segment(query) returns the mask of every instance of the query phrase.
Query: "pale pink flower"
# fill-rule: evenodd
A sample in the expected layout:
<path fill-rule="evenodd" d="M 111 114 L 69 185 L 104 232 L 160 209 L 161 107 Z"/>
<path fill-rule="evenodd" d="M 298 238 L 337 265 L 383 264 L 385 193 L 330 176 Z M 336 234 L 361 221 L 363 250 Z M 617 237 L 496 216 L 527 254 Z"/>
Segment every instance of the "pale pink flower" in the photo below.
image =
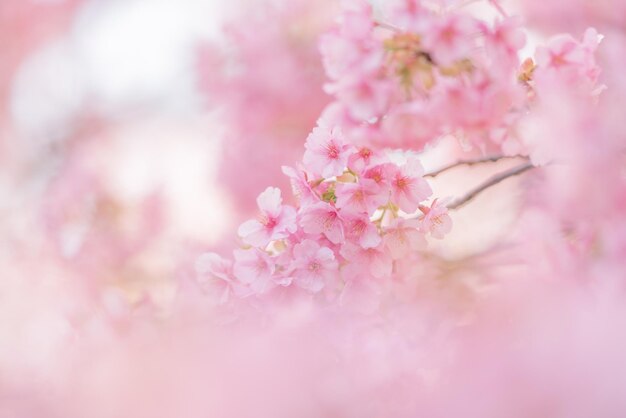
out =
<path fill-rule="evenodd" d="M 394 107 L 383 121 L 382 128 L 383 132 L 382 139 L 384 145 L 395 148 L 412 149 L 419 151 L 423 149 L 425 145 L 438 138 L 441 133 L 441 119 L 438 112 L 434 111 L 423 101 L 416 100 Z"/>
<path fill-rule="evenodd" d="M 443 239 L 445 235 L 451 231 L 452 227 L 452 221 L 448 213 L 447 207 L 436 199 L 432 203 L 430 207 L 420 205 L 419 209 L 425 215 L 421 219 L 421 230 L 425 233 L 429 233 L 433 238 Z"/>
<path fill-rule="evenodd" d="M 558 69 L 564 66 L 579 64 L 584 60 L 584 55 L 583 50 L 579 47 L 579 43 L 575 38 L 568 34 L 564 34 L 551 38 L 547 45 L 538 47 L 536 53 L 537 64 L 542 67 Z"/>
<path fill-rule="evenodd" d="M 418 209 L 420 203 L 429 197 L 432 193 L 430 186 L 423 178 L 423 169 L 421 164 L 417 158 L 410 156 L 406 163 L 402 166 L 396 168 L 391 181 L 391 197 L 393 202 L 404 212 L 411 213 Z"/>
<path fill-rule="evenodd" d="M 492 28 L 487 27 L 483 28 L 486 35 L 486 42 L 490 52 L 494 54 L 496 59 L 503 57 L 517 58 L 518 51 L 523 48 L 526 42 L 526 36 L 522 29 L 522 20 L 518 17 L 507 18 L 495 23 Z"/>
<path fill-rule="evenodd" d="M 233 264 L 232 260 L 225 259 L 215 253 L 206 253 L 199 256 L 195 262 L 196 280 L 199 285 L 203 290 L 208 292 L 217 296 L 218 303 L 223 304 L 228 302 L 232 293 L 238 294 L 237 290 L 238 288 L 233 271 Z"/>
<path fill-rule="evenodd" d="M 325 89 L 327 93 L 335 95 L 340 102 L 345 105 L 348 111 L 353 118 L 362 121 L 367 121 L 382 116 L 388 108 L 392 91 L 392 85 L 389 80 L 381 78 L 376 78 L 369 74 L 359 74 L 357 73 L 346 76 L 334 83 L 325 85 Z"/>
<path fill-rule="evenodd" d="M 292 189 L 294 195 L 302 206 L 314 203 L 320 200 L 313 188 L 307 174 L 303 167 L 291 168 L 293 167 L 283 166 L 282 171 L 285 175 L 289 177 Z"/>
<path fill-rule="evenodd" d="M 382 193 L 381 189 L 373 179 L 361 178 L 357 183 L 337 183 L 335 194 L 337 199 L 336 204 L 337 208 L 365 213 L 369 215 L 373 214 L 379 207 L 387 203 L 389 197 Z"/>
<path fill-rule="evenodd" d="M 347 278 L 356 279 L 365 279 L 372 277 L 379 279 L 390 278 L 392 271 L 393 261 L 389 253 L 387 253 L 381 245 L 373 248 L 364 248 L 359 245 L 354 244 L 350 242 L 347 242 L 341 246 L 340 254 L 349 262 L 345 269 L 345 274 Z"/>
<path fill-rule="evenodd" d="M 290 206 L 283 206 L 280 189 L 269 187 L 257 197 L 257 203 L 261 213 L 258 220 L 250 220 L 242 224 L 239 228 L 238 232 L 242 239 L 246 244 L 258 247 L 264 247 L 272 241 L 285 238 L 296 230 L 296 212 L 294 208 Z"/>
<path fill-rule="evenodd" d="M 600 69 L 595 60 L 595 51 L 603 38 L 594 28 L 590 28 L 585 32 L 582 43 L 570 35 L 566 34 L 560 35 L 552 38 L 546 46 L 538 47 L 536 53 L 537 64 L 540 68 L 559 72 L 559 77 L 564 77 L 570 82 L 576 82 L 585 78 L 592 83 L 596 82 L 600 73 Z"/>
<path fill-rule="evenodd" d="M 337 79 L 341 77 L 353 66 L 358 62 L 362 55 L 357 43 L 344 37 L 337 31 L 332 31 L 321 36 L 320 41 L 320 49 L 322 56 L 325 70 L 328 76 L 333 79 Z"/>
<path fill-rule="evenodd" d="M 294 260 L 291 267 L 293 268 L 292 274 L 295 284 L 304 289 L 314 292 L 319 292 L 333 277 L 337 275 L 338 263 L 332 250 L 326 247 L 320 246 L 317 242 L 307 239 L 294 246 L 293 251 Z"/>
<path fill-rule="evenodd" d="M 373 248 L 378 246 L 381 241 L 381 238 L 378 232 L 376 225 L 370 221 L 369 217 L 361 214 L 349 213 L 343 213 L 342 217 L 344 220 L 344 228 L 346 239 L 350 240 L 357 243 L 364 248 Z"/>
<path fill-rule="evenodd" d="M 425 32 L 423 41 L 425 47 L 433 57 L 436 63 L 440 65 L 448 65 L 459 59 L 466 58 L 470 56 L 472 52 L 473 43 L 472 39 L 478 29 L 475 21 L 467 15 L 458 15 L 450 14 L 437 19 L 433 19 L 427 31 Z"/>
<path fill-rule="evenodd" d="M 356 173 L 360 173 L 366 168 L 383 160 L 380 155 L 376 151 L 371 148 L 367 146 L 360 146 L 355 153 L 350 156 L 348 162 L 348 168 Z"/>
<path fill-rule="evenodd" d="M 391 183 L 394 177 L 397 168 L 394 164 L 390 163 L 382 163 L 369 168 L 364 171 L 362 178 L 365 179 L 369 179 L 374 181 L 381 189 L 381 195 L 384 194 L 388 199 L 391 188 Z"/>
<path fill-rule="evenodd" d="M 342 221 L 336 208 L 325 202 L 319 202 L 315 204 L 305 207 L 300 216 L 300 224 L 303 230 L 308 234 L 322 234 L 328 238 L 331 242 L 337 244 L 343 242 L 344 238 L 344 233 Z"/>
<path fill-rule="evenodd" d="M 423 234 L 420 230 L 421 223 L 415 219 L 411 219 L 395 218 L 385 230 L 384 239 L 384 245 L 394 259 L 400 259 L 406 257 L 409 253 L 426 248 L 426 241 Z"/>
<path fill-rule="evenodd" d="M 305 146 L 306 150 L 304 154 L 303 161 L 307 168 L 313 172 L 320 175 L 325 178 L 337 176 L 342 174 L 347 166 L 349 156 L 351 155 L 352 147 L 346 143 L 342 133 L 340 129 L 336 127 L 329 130 L 318 125 L 310 134 L 307 139 Z"/>
<path fill-rule="evenodd" d="M 407 31 L 418 32 L 423 32 L 430 16 L 430 12 L 423 6 L 422 0 L 387 0 L 384 4 L 385 10 L 387 10 L 390 22 L 395 26 Z"/>
<path fill-rule="evenodd" d="M 354 2 L 350 4 L 344 3 L 344 12 L 342 13 L 339 27 L 323 35 L 320 40 L 320 49 L 327 75 L 334 80 L 338 80 L 356 71 L 360 73 L 371 73 L 380 67 L 383 57 L 383 52 L 372 38 L 372 31 L 374 26 L 371 14 L 371 6 L 365 2 Z"/>
<path fill-rule="evenodd" d="M 261 250 L 255 248 L 247 250 L 238 249 L 233 252 L 235 260 L 233 266 L 233 272 L 236 278 L 241 282 L 249 286 L 256 293 L 263 293 L 271 288 L 274 274 L 276 266 L 268 254 Z"/>
<path fill-rule="evenodd" d="M 344 1 L 342 6 L 344 10 L 341 16 L 341 23 L 340 30 L 343 37 L 357 41 L 365 41 L 369 40 L 374 24 L 372 13 L 372 7 L 368 2 L 360 0 L 351 0 L 347 1 Z"/>

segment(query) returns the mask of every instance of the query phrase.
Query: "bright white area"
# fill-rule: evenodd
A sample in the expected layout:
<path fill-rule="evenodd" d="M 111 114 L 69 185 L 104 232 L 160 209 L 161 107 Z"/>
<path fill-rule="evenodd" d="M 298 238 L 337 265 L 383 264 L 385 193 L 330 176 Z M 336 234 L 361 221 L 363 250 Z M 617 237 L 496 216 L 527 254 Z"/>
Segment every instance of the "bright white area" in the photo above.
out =
<path fill-rule="evenodd" d="M 169 112 L 186 111 L 198 100 L 194 95 L 194 50 L 197 40 L 215 37 L 219 32 L 222 7 L 220 0 L 91 0 L 81 10 L 68 35 L 59 39 L 52 39 L 24 62 L 14 89 L 12 111 L 19 130 L 27 135 L 41 136 L 65 126 L 78 107 L 96 105 L 98 111 L 115 113 L 141 106 Z"/>

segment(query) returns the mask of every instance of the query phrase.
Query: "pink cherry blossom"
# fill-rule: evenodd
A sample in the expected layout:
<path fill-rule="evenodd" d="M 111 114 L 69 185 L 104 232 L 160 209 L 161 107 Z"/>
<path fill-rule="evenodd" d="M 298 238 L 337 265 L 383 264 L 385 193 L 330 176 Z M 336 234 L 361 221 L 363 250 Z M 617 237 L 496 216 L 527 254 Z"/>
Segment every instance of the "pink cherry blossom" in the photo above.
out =
<path fill-rule="evenodd" d="M 348 166 L 349 169 L 356 173 L 361 173 L 365 168 L 376 164 L 382 160 L 381 156 L 377 152 L 371 148 L 367 146 L 360 146 L 355 153 L 354 153 L 349 157 Z"/>
<path fill-rule="evenodd" d="M 294 261 L 291 266 L 293 270 L 291 274 L 296 285 L 304 289 L 315 293 L 323 289 L 326 284 L 330 282 L 335 275 L 338 267 L 338 263 L 334 255 L 333 251 L 328 248 L 320 246 L 317 242 L 307 239 L 295 245 L 293 249 L 293 253 Z"/>
<path fill-rule="evenodd" d="M 334 83 L 326 85 L 325 90 L 330 94 L 334 94 L 340 102 L 344 104 L 353 118 L 360 121 L 367 121 L 382 116 L 388 108 L 390 95 L 392 91 L 392 87 L 388 80 L 368 77 L 367 75 L 351 74 Z"/>
<path fill-rule="evenodd" d="M 346 143 L 340 128 L 332 128 L 331 131 L 318 125 L 311 133 L 308 137 L 305 146 L 306 150 L 304 154 L 303 161 L 306 167 L 313 172 L 320 175 L 325 178 L 337 176 L 342 174 L 347 166 L 348 159 L 351 154 L 352 147 Z"/>
<path fill-rule="evenodd" d="M 517 60 L 518 51 L 523 48 L 526 42 L 526 36 L 522 29 L 522 20 L 518 17 L 510 17 L 495 23 L 492 28 L 487 26 L 483 30 L 486 34 L 487 47 L 492 49 L 491 53 L 494 53 L 494 59 L 513 59 Z"/>
<path fill-rule="evenodd" d="M 423 250 L 426 246 L 426 241 L 423 233 L 420 229 L 421 223 L 415 219 L 407 219 L 397 218 L 392 221 L 390 225 L 385 228 L 384 245 L 394 259 L 401 259 L 418 250 Z"/>
<path fill-rule="evenodd" d="M 342 245 L 340 253 L 349 263 L 344 274 L 349 278 L 353 278 L 357 280 L 372 277 L 378 279 L 385 279 L 390 277 L 392 272 L 393 262 L 392 258 L 384 249 L 381 245 L 371 248 L 363 248 L 362 246 L 349 242 Z"/>
<path fill-rule="evenodd" d="M 359 244 L 362 248 L 373 248 L 378 246 L 381 241 L 381 238 L 376 226 L 366 215 L 347 212 L 341 215 L 344 220 L 344 228 L 346 239 Z"/>
<path fill-rule="evenodd" d="M 223 258 L 217 254 L 213 253 L 206 253 L 197 258 L 195 265 L 197 276 L 196 280 L 203 288 L 207 288 L 211 291 L 215 291 L 219 293 L 218 299 L 220 303 L 226 303 L 230 296 L 235 279 L 233 272 L 233 262 Z"/>
<path fill-rule="evenodd" d="M 387 203 L 387 197 L 384 193 L 380 193 L 380 188 L 374 180 L 364 178 L 355 183 L 338 183 L 335 192 L 337 200 L 335 205 L 341 209 L 365 213 L 369 215 L 373 214 L 379 207 Z"/>
<path fill-rule="evenodd" d="M 566 34 L 556 36 L 549 40 L 548 45 L 538 47 L 536 53 L 537 63 L 540 68 L 558 73 L 560 77 L 565 77 L 571 83 L 579 82 L 586 79 L 590 83 L 596 83 L 600 73 L 600 69 L 596 62 L 594 54 L 603 37 L 594 29 L 590 28 L 585 32 L 582 43 L 570 35 Z"/>
<path fill-rule="evenodd" d="M 428 20 L 428 11 L 424 6 L 421 0 L 388 0 L 385 4 L 389 16 L 389 20 L 396 26 L 404 30 L 411 31 L 423 31 Z"/>
<path fill-rule="evenodd" d="M 319 203 L 305 207 L 301 213 L 299 222 L 305 233 L 312 234 L 322 234 L 327 237 L 330 241 L 336 244 L 341 243 L 344 239 L 344 232 L 342 220 L 339 215 L 337 209 L 328 203 L 324 202 L 317 202 Z"/>
<path fill-rule="evenodd" d="M 391 183 L 393 178 L 396 173 L 396 166 L 393 164 L 387 162 L 376 165 L 369 168 L 364 172 L 362 178 L 372 180 L 381 188 L 381 194 L 388 196 L 391 190 Z"/>
<path fill-rule="evenodd" d="M 423 101 L 412 101 L 396 106 L 393 110 L 389 112 L 383 123 L 384 139 L 385 143 L 396 148 L 409 148 L 417 150 L 422 150 L 426 144 L 431 143 L 441 134 L 441 128 L 442 124 L 437 112 L 433 109 L 429 108 L 428 104 Z"/>
<path fill-rule="evenodd" d="M 257 249 L 251 249 L 249 250 L 235 250 L 233 253 L 234 257 L 233 272 L 236 278 L 244 284 L 249 286 L 255 293 L 264 293 L 272 287 L 272 276 L 275 271 L 275 265 L 268 254 L 261 250 Z"/>
<path fill-rule="evenodd" d="M 578 41 L 570 35 L 561 35 L 551 39 L 546 47 L 538 47 L 536 54 L 538 66 L 539 65 L 547 68 L 558 69 L 565 66 L 580 64 L 584 61 L 585 57 L 583 50 L 579 46 Z"/>
<path fill-rule="evenodd" d="M 250 220 L 242 224 L 239 228 L 239 234 L 245 243 L 257 247 L 264 247 L 271 241 L 285 238 L 296 230 L 296 212 L 294 208 L 290 206 L 283 206 L 280 189 L 269 187 L 257 197 L 257 203 L 261 213 L 258 220 Z"/>
<path fill-rule="evenodd" d="M 435 238 L 442 239 L 452 230 L 452 221 L 448 213 L 447 207 L 436 199 L 432 203 L 430 207 L 428 207 L 421 205 L 419 208 L 424 215 L 421 219 L 421 229 L 424 233 L 428 233 Z"/>
<path fill-rule="evenodd" d="M 474 20 L 466 15 L 448 15 L 438 19 L 431 20 L 431 25 L 425 33 L 424 44 L 437 63 L 445 65 L 451 64 L 455 61 L 464 58 L 466 58 L 472 54 L 472 36 L 478 29 Z"/>
<path fill-rule="evenodd" d="M 311 182 L 306 171 L 301 167 L 294 168 L 286 166 L 282 166 L 282 171 L 290 180 L 293 194 L 297 198 L 299 203 L 304 206 L 319 201 L 319 198 L 312 187 Z"/>
<path fill-rule="evenodd" d="M 411 213 L 417 210 L 420 203 L 429 197 L 432 192 L 427 182 L 421 177 L 423 173 L 423 169 L 418 159 L 414 157 L 410 157 L 405 165 L 396 168 L 391 181 L 391 196 L 392 200 L 399 208 L 407 213 Z"/>

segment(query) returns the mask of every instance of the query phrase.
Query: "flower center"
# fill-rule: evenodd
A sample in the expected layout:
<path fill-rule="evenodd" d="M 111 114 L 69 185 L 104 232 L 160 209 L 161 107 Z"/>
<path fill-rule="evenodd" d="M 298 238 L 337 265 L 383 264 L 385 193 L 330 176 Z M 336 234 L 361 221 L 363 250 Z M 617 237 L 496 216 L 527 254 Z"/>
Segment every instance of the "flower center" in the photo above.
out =
<path fill-rule="evenodd" d="M 328 212 L 325 218 L 323 223 L 325 230 L 328 230 L 332 228 L 335 223 L 337 216 L 338 215 L 334 212 Z"/>
<path fill-rule="evenodd" d="M 278 223 L 277 219 L 274 217 L 268 217 L 266 216 L 262 218 L 261 222 L 265 227 L 269 229 L 273 229 Z"/>
<path fill-rule="evenodd" d="M 352 226 L 352 232 L 356 235 L 360 235 L 365 231 L 366 227 L 366 223 L 360 220 L 358 220 L 354 222 Z"/>
<path fill-rule="evenodd" d="M 411 180 L 406 177 L 399 177 L 401 178 L 397 178 L 395 182 L 396 187 L 400 189 L 404 189 L 409 185 L 410 181 Z"/>
<path fill-rule="evenodd" d="M 339 150 L 337 146 L 333 143 L 331 141 L 327 147 L 327 155 L 329 159 L 338 159 L 339 157 Z"/>
<path fill-rule="evenodd" d="M 321 264 L 317 261 L 311 261 L 308 266 L 308 270 L 312 272 L 318 272 L 321 268 Z"/>

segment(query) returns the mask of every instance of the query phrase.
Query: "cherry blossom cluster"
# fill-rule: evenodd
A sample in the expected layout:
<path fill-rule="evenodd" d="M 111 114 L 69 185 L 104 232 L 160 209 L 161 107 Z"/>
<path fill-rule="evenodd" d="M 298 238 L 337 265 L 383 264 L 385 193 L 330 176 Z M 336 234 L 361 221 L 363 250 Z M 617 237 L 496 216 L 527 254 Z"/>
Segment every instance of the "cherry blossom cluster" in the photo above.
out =
<path fill-rule="evenodd" d="M 241 224 L 238 233 L 245 248 L 234 250 L 234 263 L 209 253 L 199 260 L 199 269 L 206 279 L 219 279 L 229 292 L 234 290 L 240 295 L 265 293 L 276 287 L 292 285 L 316 294 L 326 288 L 331 293 L 353 280 L 371 278 L 379 280 L 389 279 L 398 272 L 403 263 L 415 263 L 426 246 L 426 235 L 441 239 L 451 228 L 451 220 L 444 205 L 436 199 L 429 205 L 425 204 L 433 192 L 424 177 L 422 165 L 415 155 L 406 155 L 402 162 L 395 162 L 386 154 L 364 146 L 360 147 L 349 145 L 340 129 L 320 123 L 307 138 L 303 164 L 296 167 L 283 167 L 283 171 L 290 179 L 294 193 L 299 203 L 298 207 L 283 204 L 280 190 L 272 187 L 266 189 L 257 199 L 259 217 Z"/>
<path fill-rule="evenodd" d="M 521 130 L 531 109 L 558 87 L 577 91 L 582 98 L 595 98 L 602 89 L 598 84 L 600 71 L 593 54 L 602 38 L 594 29 L 588 29 L 581 42 L 568 35 L 557 36 L 536 49 L 536 58 L 519 59 L 526 38 L 518 19 L 502 16 L 493 23 L 477 18 L 460 6 L 443 8 L 426 1 L 395 1 L 376 11 L 366 1 L 346 1 L 338 26 L 321 38 L 321 50 L 329 82 L 325 88 L 336 98 L 323 112 L 316 127 L 307 138 L 302 165 L 282 168 L 291 182 L 299 206 L 284 205 L 280 189 L 269 187 L 257 199 L 259 218 L 243 223 L 238 230 L 243 248 L 235 250 L 233 261 L 208 253 L 199 259 L 197 268 L 202 283 L 218 284 L 223 300 L 233 292 L 240 296 L 268 293 L 281 288 L 300 288 L 313 293 L 341 294 L 351 283 L 407 277 L 410 268 L 418 263 L 426 244 L 426 235 L 441 239 L 452 227 L 445 203 L 437 199 L 427 204 L 432 192 L 417 156 L 411 153 L 436 144 L 441 137 L 450 135 L 485 152 L 530 155 L 534 163 L 546 163 L 559 157 L 551 149 Z"/>
<path fill-rule="evenodd" d="M 321 39 L 321 46 L 325 67 L 330 80 L 325 89 L 337 99 L 326 110 L 326 116 L 360 142 L 387 147 L 419 150 L 445 136 L 452 135 L 468 148 L 476 148 L 484 152 L 503 152 L 510 155 L 529 153 L 519 133 L 519 121 L 528 112 L 542 84 L 535 80 L 551 74 L 572 86 L 588 85 L 590 93 L 596 86 L 599 73 L 593 54 L 601 38 L 594 30 L 588 31 L 581 43 L 569 35 L 559 36 L 537 50 L 537 58 L 520 59 L 526 38 L 520 19 L 503 15 L 493 22 L 472 15 L 461 5 L 441 6 L 441 2 L 400 0 L 388 2 L 379 10 L 373 10 L 367 2 L 354 1 L 346 7 L 337 27 Z"/>

